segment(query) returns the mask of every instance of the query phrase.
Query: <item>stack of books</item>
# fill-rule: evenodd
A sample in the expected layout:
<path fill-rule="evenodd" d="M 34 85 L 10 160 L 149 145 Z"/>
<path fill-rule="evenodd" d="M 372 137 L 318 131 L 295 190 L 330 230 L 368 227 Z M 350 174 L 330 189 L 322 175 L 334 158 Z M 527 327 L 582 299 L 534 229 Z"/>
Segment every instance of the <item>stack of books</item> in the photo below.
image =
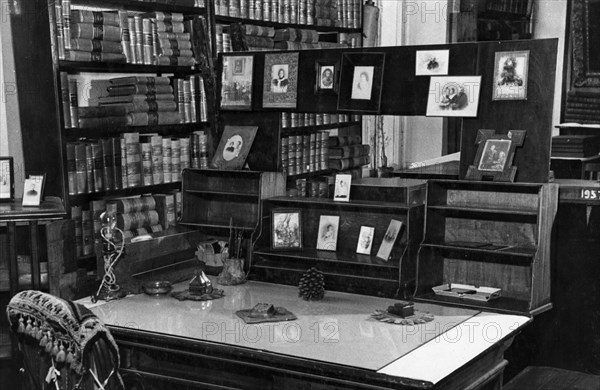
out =
<path fill-rule="evenodd" d="M 339 136 L 329 137 L 328 164 L 329 169 L 340 171 L 356 168 L 369 164 L 370 160 L 370 146 L 366 144 L 361 144 L 361 137 L 348 135 L 349 136 Z"/>
<path fill-rule="evenodd" d="M 280 50 L 301 50 L 310 49 L 333 48 L 339 48 L 348 47 L 345 45 L 333 42 L 319 42 L 319 34 L 316 30 L 308 29 L 293 28 L 288 28 L 275 30 L 274 41 L 274 48 Z"/>
<path fill-rule="evenodd" d="M 70 34 L 65 37 L 64 43 L 65 59 L 72 61 L 117 62 L 125 62 L 126 58 L 121 43 L 121 32 L 119 12 L 95 11 L 85 10 L 81 10 L 72 10 L 70 13 L 70 25 L 68 31 L 63 30 L 63 34 Z"/>
<path fill-rule="evenodd" d="M 251 25 L 246 24 L 242 26 L 242 31 L 244 36 L 244 40 L 247 46 L 249 51 L 260 51 L 273 50 L 274 46 L 274 42 L 275 30 L 273 27 L 267 27 Z"/>
<path fill-rule="evenodd" d="M 319 113 L 299 113 L 291 112 L 293 113 L 281 112 L 281 128 L 291 128 L 315 126 L 327 125 L 340 123 L 357 122 L 361 120 L 361 116 L 357 114 L 341 114 Z"/>
<path fill-rule="evenodd" d="M 314 131 L 309 133 L 304 133 L 300 135 L 292 135 L 281 138 L 281 165 L 286 176 L 290 176 L 322 171 L 328 169 L 328 147 L 329 131 Z"/>
<path fill-rule="evenodd" d="M 580 158 L 596 156 L 600 153 L 600 136 L 594 135 L 561 135 L 552 137 L 552 142 L 551 153 L 552 157 L 561 157 Z"/>

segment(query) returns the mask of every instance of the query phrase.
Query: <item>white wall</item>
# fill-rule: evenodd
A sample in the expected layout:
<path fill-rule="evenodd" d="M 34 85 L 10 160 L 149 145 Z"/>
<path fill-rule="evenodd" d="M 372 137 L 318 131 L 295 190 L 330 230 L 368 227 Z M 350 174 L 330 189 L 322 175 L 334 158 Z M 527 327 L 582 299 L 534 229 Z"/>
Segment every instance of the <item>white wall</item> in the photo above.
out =
<path fill-rule="evenodd" d="M 566 65 L 564 62 L 565 40 L 567 13 L 567 0 L 537 0 L 533 15 L 534 27 L 534 38 L 538 39 L 549 38 L 559 38 L 557 53 L 557 67 L 555 85 L 555 93 L 553 113 L 553 126 L 560 123 L 561 101 L 563 72 L 566 72 Z M 558 129 L 553 127 L 553 135 L 558 135 Z"/>

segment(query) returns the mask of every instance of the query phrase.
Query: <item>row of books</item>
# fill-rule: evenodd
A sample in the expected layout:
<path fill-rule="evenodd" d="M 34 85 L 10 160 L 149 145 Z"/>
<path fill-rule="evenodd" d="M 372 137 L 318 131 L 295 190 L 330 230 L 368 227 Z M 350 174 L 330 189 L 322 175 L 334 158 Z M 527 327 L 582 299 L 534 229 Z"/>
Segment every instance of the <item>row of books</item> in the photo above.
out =
<path fill-rule="evenodd" d="M 592 93 L 588 93 L 580 91 L 570 91 L 567 96 L 567 100 L 565 114 L 565 122 L 577 122 L 587 124 L 594 124 L 600 122 L 600 97 Z"/>
<path fill-rule="evenodd" d="M 56 23 L 56 39 L 59 58 L 72 61 L 113 62 L 125 62 L 134 64 L 192 66 L 196 63 L 192 46 L 192 36 L 195 28 L 203 28 L 203 20 L 201 16 L 194 16 L 184 21 L 184 15 L 180 13 L 159 12 L 143 13 L 124 10 L 92 10 L 88 8 L 72 8 L 70 0 L 56 0 L 54 16 Z"/>
<path fill-rule="evenodd" d="M 215 47 L 217 53 L 224 53 L 233 52 L 233 48 L 231 38 L 229 31 L 229 26 L 222 24 L 215 24 L 215 39 L 216 49 Z"/>
<path fill-rule="evenodd" d="M 299 135 L 292 135 L 281 138 L 281 164 L 283 171 L 286 176 L 291 176 L 308 173 L 316 172 L 328 169 L 328 157 L 329 131 L 316 131 Z"/>
<path fill-rule="evenodd" d="M 164 137 L 156 134 L 142 135 L 136 132 L 129 132 L 116 137 L 93 140 L 86 140 L 67 143 L 66 148 L 68 172 L 68 186 L 70 195 L 83 194 L 175 182 L 181 181 L 181 170 L 188 167 L 207 168 L 208 163 L 206 135 L 202 132 L 195 132 L 189 137 L 176 138 Z"/>
<path fill-rule="evenodd" d="M 490 11 L 503 12 L 516 14 L 521 15 L 530 15 L 533 4 L 533 0 L 487 0 L 485 4 L 485 10 Z"/>
<path fill-rule="evenodd" d="M 335 42 L 319 42 L 319 33 L 313 29 L 304 29 L 291 27 L 282 29 L 276 29 L 272 27 L 265 27 L 246 24 L 242 26 L 241 30 L 244 41 L 249 51 L 274 50 L 298 50 L 311 49 L 334 48 L 344 48 L 349 45 Z"/>
<path fill-rule="evenodd" d="M 181 191 L 174 191 L 164 194 L 156 194 L 134 197 L 94 200 L 85 205 L 71 206 L 71 218 L 74 222 L 75 230 L 75 245 L 77 257 L 91 256 L 95 251 L 96 245 L 102 241 L 101 232 L 102 227 L 101 216 L 105 211 L 112 212 L 116 217 L 117 222 L 116 227 L 123 231 L 125 240 L 139 235 L 155 233 L 176 225 L 178 218 L 178 210 L 181 206 Z"/>
<path fill-rule="evenodd" d="M 305 127 L 325 125 L 341 123 L 357 122 L 361 121 L 361 115 L 357 114 L 342 114 L 320 113 L 295 113 L 281 112 L 281 128 L 290 128 Z"/>
<path fill-rule="evenodd" d="M 349 169 L 361 167 L 370 163 L 370 146 L 367 144 L 362 144 L 361 136 L 357 135 L 347 135 L 345 136 L 337 136 L 329 138 L 328 147 L 328 169 L 332 170 L 341 171 Z"/>
<path fill-rule="evenodd" d="M 342 27 L 347 28 L 360 28 L 362 17 L 362 0 L 215 0 L 215 11 L 217 15 L 248 19 L 293 24 Z"/>
<path fill-rule="evenodd" d="M 66 72 L 60 72 L 61 88 L 61 99 L 65 128 L 89 128 L 115 126 L 144 126 L 192 123 L 207 121 L 208 115 L 208 110 L 205 86 L 203 77 L 198 75 L 191 75 L 185 78 L 142 76 L 126 76 L 107 80 L 101 79 L 91 81 L 87 93 L 91 98 L 87 102 L 94 104 L 90 106 L 79 107 L 78 84 L 78 78 L 69 76 Z"/>
<path fill-rule="evenodd" d="M 330 174 L 328 175 L 319 176 L 311 178 L 302 178 L 296 179 L 292 187 L 286 190 L 286 195 L 290 197 L 301 197 L 324 198 L 331 198 L 332 196 L 335 183 L 335 174 Z M 358 179 L 362 177 L 362 169 L 358 167 L 339 172 L 339 173 L 351 175 L 353 179 Z"/>

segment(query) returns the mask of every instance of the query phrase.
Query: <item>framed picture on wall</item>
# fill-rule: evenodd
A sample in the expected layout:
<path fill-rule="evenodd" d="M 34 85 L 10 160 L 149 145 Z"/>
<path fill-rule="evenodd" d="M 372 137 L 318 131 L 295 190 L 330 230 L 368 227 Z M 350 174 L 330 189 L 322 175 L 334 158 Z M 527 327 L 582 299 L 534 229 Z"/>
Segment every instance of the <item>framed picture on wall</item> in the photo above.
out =
<path fill-rule="evenodd" d="M 330 62 L 322 60 L 317 60 L 315 63 L 315 94 L 333 94 L 337 93 L 338 87 L 338 82 L 337 80 L 339 72 L 339 63 L 334 62 Z"/>
<path fill-rule="evenodd" d="M 274 209 L 272 212 L 272 230 L 271 248 L 275 250 L 294 250 L 302 248 L 302 236 L 301 213 L 300 209 Z"/>
<path fill-rule="evenodd" d="M 0 202 L 6 202 L 14 200 L 14 174 L 13 157 L 4 157 L 0 156 Z"/>
<path fill-rule="evenodd" d="M 417 50 L 416 54 L 415 76 L 448 75 L 449 50 Z"/>
<path fill-rule="evenodd" d="M 253 77 L 253 56 L 234 56 L 225 55 L 223 58 L 223 65 L 221 89 L 221 109 L 226 110 L 251 110 L 252 106 Z"/>
<path fill-rule="evenodd" d="M 495 52 L 493 96 L 493 100 L 527 100 L 527 94 L 528 71 L 529 61 L 529 51 L 516 51 L 512 52 Z"/>
<path fill-rule="evenodd" d="M 385 58 L 385 53 L 344 53 L 342 57 L 338 101 L 338 110 L 346 111 L 365 112 L 378 112 L 380 107 L 384 66 Z"/>
<path fill-rule="evenodd" d="M 298 68 L 298 63 L 299 53 L 281 53 L 265 54 L 264 80 L 263 91 L 263 108 L 296 108 L 297 102 Z"/>
<path fill-rule="evenodd" d="M 429 91 L 426 114 L 427 116 L 450 117 L 476 117 L 478 108 L 481 83 L 481 76 L 441 76 L 437 77 L 431 77 Z"/>

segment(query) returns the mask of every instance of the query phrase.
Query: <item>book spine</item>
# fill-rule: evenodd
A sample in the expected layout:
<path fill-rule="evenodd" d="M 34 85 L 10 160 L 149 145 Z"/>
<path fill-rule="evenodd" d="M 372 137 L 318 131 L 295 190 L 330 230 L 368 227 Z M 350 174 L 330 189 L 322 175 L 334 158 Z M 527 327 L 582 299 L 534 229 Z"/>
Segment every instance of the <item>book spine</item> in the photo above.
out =
<path fill-rule="evenodd" d="M 86 164 L 85 143 L 80 142 L 75 144 L 75 153 L 76 175 L 76 182 L 77 194 L 83 194 L 88 191 L 87 186 L 87 171 Z"/>
<path fill-rule="evenodd" d="M 168 138 L 163 138 L 162 141 L 163 146 L 162 150 L 163 156 L 163 169 L 164 183 L 168 183 L 172 182 L 172 171 L 171 156 L 172 158 L 171 149 L 171 140 Z"/>
<path fill-rule="evenodd" d="M 104 185 L 104 160 L 103 156 L 102 147 L 99 143 L 92 143 L 92 152 L 94 160 L 94 165 L 93 167 L 95 183 L 94 185 L 97 191 L 101 191 L 105 188 Z"/>
<path fill-rule="evenodd" d="M 181 138 L 179 139 L 180 143 L 180 169 L 182 170 L 190 167 L 190 138 L 186 137 L 185 138 Z"/>
<path fill-rule="evenodd" d="M 152 146 L 150 142 L 141 142 L 142 164 L 142 185 L 149 186 L 153 184 L 152 159 Z"/>
<path fill-rule="evenodd" d="M 158 31 L 157 24 L 155 19 L 152 19 L 151 21 L 152 45 L 153 49 L 152 58 L 152 64 L 157 64 L 158 62 L 159 48 L 161 47 L 159 42 L 158 35 Z"/>
<path fill-rule="evenodd" d="M 137 55 L 137 36 L 134 17 L 130 16 L 127 21 L 129 34 L 129 39 L 130 47 L 129 51 L 131 55 L 131 63 L 135 64 L 139 64 L 140 60 Z"/>
<path fill-rule="evenodd" d="M 70 39 L 71 41 L 71 0 L 62 0 L 62 11 L 63 33 L 64 47 L 65 51 L 70 50 L 71 46 Z"/>
<path fill-rule="evenodd" d="M 68 179 L 68 187 L 69 195 L 76 195 L 77 193 L 76 171 L 75 148 L 75 144 L 71 143 L 67 143 L 66 146 L 67 171 Z"/>
<path fill-rule="evenodd" d="M 198 79 L 199 84 L 200 104 L 200 121 L 204 122 L 208 121 L 208 110 L 207 97 L 205 88 L 204 79 L 201 75 Z"/>
<path fill-rule="evenodd" d="M 149 210 L 149 211 L 126 213 L 117 214 L 117 227 L 123 230 L 131 230 L 150 226 L 159 224 L 159 218 L 158 213 L 154 210 Z"/>
<path fill-rule="evenodd" d="M 163 165 L 162 137 L 160 135 L 156 135 L 151 137 L 152 152 L 152 162 L 153 184 L 161 184 L 164 182 Z"/>
<path fill-rule="evenodd" d="M 64 20 L 63 11 L 62 0 L 55 0 L 55 9 L 54 9 L 56 28 L 56 34 L 57 50 L 59 59 L 64 60 L 65 58 L 65 49 L 64 26 Z"/>
<path fill-rule="evenodd" d="M 140 187 L 142 182 L 141 173 L 141 156 L 139 140 L 139 133 L 125 133 L 124 135 L 126 146 L 127 170 L 127 175 L 128 187 Z"/>
<path fill-rule="evenodd" d="M 88 256 L 92 254 L 94 249 L 93 224 L 92 216 L 90 210 L 82 210 L 82 225 L 83 247 L 83 255 Z"/>
<path fill-rule="evenodd" d="M 65 72 L 60 72 L 61 104 L 64 123 L 65 128 L 72 128 L 71 121 L 70 106 L 69 87 L 69 83 L 68 74 Z"/>
<path fill-rule="evenodd" d="M 141 15 L 135 15 L 134 17 L 135 47 L 135 51 L 136 55 L 137 63 L 144 64 L 143 35 L 144 37 L 143 30 L 143 21 Z"/>
<path fill-rule="evenodd" d="M 152 29 L 151 25 L 152 25 L 151 19 L 147 18 L 143 18 L 142 23 L 142 36 L 143 42 L 142 40 L 143 52 L 143 63 L 147 65 L 153 65 L 153 55 L 154 47 L 153 49 Z"/>
<path fill-rule="evenodd" d="M 103 163 L 104 167 L 103 172 L 103 176 L 104 190 L 109 191 L 114 189 L 114 174 L 113 159 L 114 151 L 113 153 L 112 143 L 111 139 L 103 139 L 99 141 L 102 147 Z"/>
<path fill-rule="evenodd" d="M 184 102 L 183 100 L 184 110 L 184 122 L 187 123 L 191 123 L 192 121 L 191 95 L 191 91 L 190 80 L 183 80 L 183 96 Z"/>
<path fill-rule="evenodd" d="M 100 188 L 95 188 L 94 165 L 94 159 L 93 152 L 91 144 L 87 143 L 89 144 L 85 144 L 86 163 L 87 181 L 87 192 L 90 193 L 103 190 Z"/>
<path fill-rule="evenodd" d="M 115 204 L 118 213 L 130 213 L 143 212 L 153 210 L 155 210 L 156 206 L 156 199 L 152 196 L 140 196 L 142 197 L 117 199 L 111 202 Z"/>
<path fill-rule="evenodd" d="M 122 177 L 121 175 L 122 188 L 124 189 L 129 187 L 128 179 L 127 160 L 127 153 L 126 142 L 124 138 L 120 138 L 119 141 L 120 145 L 121 159 L 121 171 Z"/>
<path fill-rule="evenodd" d="M 175 97 L 177 100 L 178 110 L 180 118 L 180 123 L 185 123 L 186 121 L 186 117 L 185 112 L 186 114 L 185 105 L 185 89 L 184 80 L 179 78 L 176 80 L 177 88 L 176 86 L 177 94 Z"/>
<path fill-rule="evenodd" d="M 155 209 L 158 214 L 159 222 L 164 230 L 168 229 L 169 225 L 168 210 L 167 202 L 169 197 L 172 197 L 172 195 L 164 194 L 156 194 L 152 196 L 154 197 L 156 206 Z"/>
<path fill-rule="evenodd" d="M 101 239 L 101 234 L 102 222 L 100 217 L 105 210 L 106 212 L 106 201 L 102 199 L 98 200 L 93 200 L 90 202 L 90 206 L 92 213 L 92 221 L 94 240 L 97 242 L 101 242 L 102 238 Z"/>
<path fill-rule="evenodd" d="M 126 58 L 126 63 L 134 63 L 132 56 L 131 47 L 130 35 L 127 11 L 119 10 L 118 12 L 121 31 L 121 40 L 122 50 Z"/>
<path fill-rule="evenodd" d="M 83 236 L 82 213 L 82 206 L 71 206 L 71 218 L 74 222 L 75 238 L 75 243 L 76 253 L 77 257 L 83 257 Z"/>
<path fill-rule="evenodd" d="M 113 179 L 114 189 L 118 190 L 123 189 L 122 176 L 121 146 L 119 138 L 115 137 L 109 139 L 112 145 L 112 157 L 111 155 L 113 166 Z"/>
<path fill-rule="evenodd" d="M 74 128 L 79 128 L 78 105 L 78 90 L 77 92 L 78 85 L 77 80 L 73 78 L 68 79 L 69 101 L 69 107 L 71 127 Z"/>
<path fill-rule="evenodd" d="M 181 181 L 181 158 L 180 139 L 171 139 L 171 169 L 172 167 L 171 174 L 171 178 L 173 182 Z"/>
<path fill-rule="evenodd" d="M 191 122 L 194 123 L 198 122 L 198 114 L 200 106 L 199 95 L 198 80 L 198 76 L 192 75 L 189 80 L 190 88 L 190 107 L 191 111 L 190 116 Z"/>

